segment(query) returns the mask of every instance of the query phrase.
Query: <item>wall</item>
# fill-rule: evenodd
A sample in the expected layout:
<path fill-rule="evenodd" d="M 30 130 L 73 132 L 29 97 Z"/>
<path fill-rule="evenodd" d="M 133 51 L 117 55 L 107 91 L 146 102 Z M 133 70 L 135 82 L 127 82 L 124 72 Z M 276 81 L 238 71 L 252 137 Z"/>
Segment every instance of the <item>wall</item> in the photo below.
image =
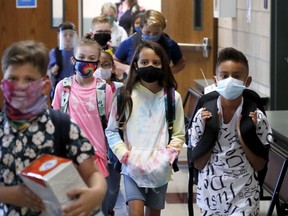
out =
<path fill-rule="evenodd" d="M 250 73 L 253 79 L 251 86 L 254 89 L 265 95 L 270 96 L 270 18 L 271 14 L 270 1 L 268 1 L 268 8 L 264 9 L 264 0 L 251 0 L 251 19 L 247 23 L 247 12 L 249 8 L 246 3 L 250 1 L 242 0 L 237 0 L 237 18 L 218 18 L 218 48 L 219 50 L 225 47 L 230 46 L 240 50 L 245 54 L 249 61 Z"/>

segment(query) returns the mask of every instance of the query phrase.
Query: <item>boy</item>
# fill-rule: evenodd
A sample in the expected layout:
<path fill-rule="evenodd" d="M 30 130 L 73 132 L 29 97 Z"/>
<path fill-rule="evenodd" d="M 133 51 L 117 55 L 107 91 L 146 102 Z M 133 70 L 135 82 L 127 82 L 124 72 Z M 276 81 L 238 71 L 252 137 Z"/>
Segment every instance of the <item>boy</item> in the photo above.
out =
<path fill-rule="evenodd" d="M 0 215 L 40 215 L 41 211 L 45 210 L 45 206 L 40 198 L 37 196 L 24 185 L 18 173 L 42 154 L 56 154 L 55 137 L 55 127 L 51 119 L 51 111 L 47 109 L 46 100 L 50 85 L 47 75 L 47 68 L 49 59 L 48 52 L 42 43 L 31 41 L 21 41 L 11 45 L 5 52 L 2 58 L 2 63 L 3 79 L 1 85 L 5 100 L 4 111 L 0 113 Z M 94 164 L 93 158 L 95 151 L 76 123 L 70 122 L 69 143 L 66 143 L 66 157 L 73 161 L 83 179 L 89 188 L 88 189 L 78 188 L 66 194 L 70 197 L 79 197 L 72 204 L 62 209 L 64 215 L 69 215 L 72 213 L 79 215 L 89 215 L 96 209 L 100 207 L 106 191 L 106 184 L 105 179 Z"/>
<path fill-rule="evenodd" d="M 272 141 L 272 134 L 271 129 L 264 114 L 258 107 L 261 107 L 255 102 L 258 97 L 253 98 L 251 90 L 244 89 L 250 85 L 252 79 L 249 75 L 249 71 L 248 62 L 245 56 L 239 51 L 233 48 L 225 48 L 219 54 L 216 66 L 217 96 L 211 99 L 215 92 L 206 95 L 200 100 L 205 101 L 194 117 L 192 125 L 191 143 L 192 149 L 192 161 L 195 168 L 199 170 L 197 190 L 197 203 L 201 210 L 202 215 L 250 215 L 255 216 L 259 214 L 260 174 L 266 167 L 268 160 L 268 146 Z"/>

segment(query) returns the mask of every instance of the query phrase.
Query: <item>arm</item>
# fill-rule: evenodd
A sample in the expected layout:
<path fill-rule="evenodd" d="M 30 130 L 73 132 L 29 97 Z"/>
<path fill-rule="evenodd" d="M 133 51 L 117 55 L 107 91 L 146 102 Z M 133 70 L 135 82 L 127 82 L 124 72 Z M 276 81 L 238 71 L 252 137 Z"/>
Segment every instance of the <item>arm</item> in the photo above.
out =
<path fill-rule="evenodd" d="M 51 104 L 54 110 L 55 109 L 60 110 L 61 106 L 61 99 L 62 95 L 63 81 L 61 80 L 56 86 L 56 87 L 53 99 L 52 104 Z"/>
<path fill-rule="evenodd" d="M 10 204 L 21 207 L 25 207 L 41 211 L 45 210 L 45 206 L 40 198 L 28 188 L 23 184 L 18 184 L 20 185 L 10 186 L 0 186 L 0 203 L 9 204 Z"/>
<path fill-rule="evenodd" d="M 92 156 L 82 162 L 77 168 L 79 172 L 86 184 L 87 184 L 88 188 L 80 188 L 69 191 L 67 195 L 70 197 L 74 197 L 75 196 L 80 197 L 74 202 L 68 206 L 63 209 L 63 215 L 81 215 L 86 216 L 90 215 L 92 211 L 100 208 L 106 193 L 107 187 L 106 181 L 103 175 L 99 171 L 95 165 L 94 161 Z"/>
<path fill-rule="evenodd" d="M 175 74 L 179 72 L 185 68 L 186 62 L 184 58 L 181 58 L 179 61 L 175 62 L 171 68 L 173 74 Z"/>
<path fill-rule="evenodd" d="M 130 69 L 130 65 L 122 63 L 121 62 L 114 54 L 113 57 L 116 68 L 116 73 L 119 74 L 123 74 L 124 72 L 128 73 Z"/>

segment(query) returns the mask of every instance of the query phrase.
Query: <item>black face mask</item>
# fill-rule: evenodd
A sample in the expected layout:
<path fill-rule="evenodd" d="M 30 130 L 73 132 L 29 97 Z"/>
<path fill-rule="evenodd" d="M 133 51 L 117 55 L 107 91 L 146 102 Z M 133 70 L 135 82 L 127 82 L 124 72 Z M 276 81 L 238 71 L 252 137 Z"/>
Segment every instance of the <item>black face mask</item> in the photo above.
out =
<path fill-rule="evenodd" d="M 104 46 L 111 40 L 111 34 L 105 33 L 97 33 L 99 34 L 94 34 L 94 39 L 99 45 Z"/>
<path fill-rule="evenodd" d="M 153 82 L 162 80 L 164 76 L 163 70 L 161 68 L 157 68 L 152 66 L 148 66 L 148 67 L 137 68 L 136 72 L 140 78 L 146 82 L 151 83 Z"/>

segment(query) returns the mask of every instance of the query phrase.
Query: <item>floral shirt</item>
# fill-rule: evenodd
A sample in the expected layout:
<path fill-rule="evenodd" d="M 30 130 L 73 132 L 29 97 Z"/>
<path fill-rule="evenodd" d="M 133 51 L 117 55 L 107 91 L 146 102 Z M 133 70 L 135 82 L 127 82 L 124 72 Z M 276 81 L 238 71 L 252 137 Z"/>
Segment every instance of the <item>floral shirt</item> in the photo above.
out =
<path fill-rule="evenodd" d="M 23 183 L 18 173 L 42 154 L 54 154 L 54 138 L 55 128 L 49 116 L 49 110 L 47 110 L 36 119 L 30 123 L 29 127 L 23 131 L 20 132 L 11 126 L 4 116 L 4 113 L 0 113 L 0 186 L 13 186 Z M 67 154 L 67 158 L 71 159 L 75 164 L 79 164 L 89 157 L 94 155 L 95 151 L 93 147 L 77 125 L 71 121 L 69 137 L 72 141 L 66 146 Z M 28 216 L 40 215 L 40 212 L 36 212 L 24 207 L 22 208 L 12 205 L 0 203 L 0 216 L 19 216 L 23 215 Z"/>

